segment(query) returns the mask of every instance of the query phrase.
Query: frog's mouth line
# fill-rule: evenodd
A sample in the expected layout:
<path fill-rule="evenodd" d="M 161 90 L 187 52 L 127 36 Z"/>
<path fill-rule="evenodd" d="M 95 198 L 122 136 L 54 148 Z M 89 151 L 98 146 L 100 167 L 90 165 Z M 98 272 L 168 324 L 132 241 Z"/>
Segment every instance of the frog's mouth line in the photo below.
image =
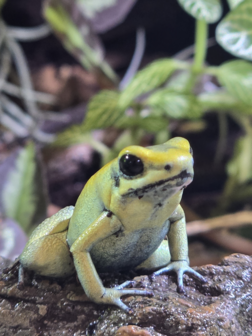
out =
<path fill-rule="evenodd" d="M 127 196 L 134 195 L 138 196 L 138 194 L 143 194 L 148 192 L 153 189 L 166 183 L 172 181 L 179 179 L 189 178 L 193 178 L 193 174 L 189 173 L 185 170 L 184 169 L 181 173 L 170 178 L 158 181 L 158 182 L 147 185 L 141 188 L 137 188 L 137 189 L 130 188 L 128 193 L 124 194 L 124 196 Z"/>

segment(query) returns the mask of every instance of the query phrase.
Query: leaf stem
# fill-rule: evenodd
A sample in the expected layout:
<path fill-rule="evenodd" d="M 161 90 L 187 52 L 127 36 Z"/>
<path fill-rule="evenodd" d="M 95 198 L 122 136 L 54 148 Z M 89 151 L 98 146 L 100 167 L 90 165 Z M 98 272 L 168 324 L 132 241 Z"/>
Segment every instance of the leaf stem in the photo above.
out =
<path fill-rule="evenodd" d="M 195 49 L 195 57 L 193 67 L 192 69 L 195 74 L 199 73 L 202 71 L 206 55 L 207 47 L 208 30 L 208 26 L 206 22 L 202 20 L 196 20 L 196 27 L 195 38 L 196 42 Z"/>

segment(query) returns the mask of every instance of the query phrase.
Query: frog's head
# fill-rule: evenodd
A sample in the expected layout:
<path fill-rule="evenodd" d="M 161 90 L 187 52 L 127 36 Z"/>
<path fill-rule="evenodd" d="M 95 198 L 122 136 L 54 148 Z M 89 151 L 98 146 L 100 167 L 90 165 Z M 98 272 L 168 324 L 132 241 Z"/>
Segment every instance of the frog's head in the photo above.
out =
<path fill-rule="evenodd" d="M 123 149 L 120 153 L 115 161 L 117 173 L 115 177 L 115 185 L 119 190 L 120 195 L 140 198 L 144 196 L 159 196 L 168 197 L 189 185 L 193 178 L 193 165 L 192 150 L 188 141 L 183 138 L 178 137 L 170 140 L 163 144 L 145 148 L 138 146 L 130 146 Z"/>

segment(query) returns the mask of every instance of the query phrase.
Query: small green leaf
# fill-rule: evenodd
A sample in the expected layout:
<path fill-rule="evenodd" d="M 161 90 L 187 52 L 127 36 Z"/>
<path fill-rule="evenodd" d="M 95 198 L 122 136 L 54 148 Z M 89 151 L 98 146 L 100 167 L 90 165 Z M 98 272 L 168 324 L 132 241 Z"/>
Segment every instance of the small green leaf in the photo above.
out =
<path fill-rule="evenodd" d="M 36 152 L 34 143 L 30 142 L 25 148 L 21 150 L 16 161 L 16 167 L 10 172 L 7 180 L 4 187 L 2 196 L 3 204 L 6 216 L 11 218 L 17 221 L 23 229 L 27 232 L 31 226 L 33 217 L 36 209 L 36 198 L 34 186 L 34 179 L 36 171 L 36 167 L 35 156 Z"/>
<path fill-rule="evenodd" d="M 187 94 L 183 94 L 172 92 L 168 89 L 160 89 L 154 93 L 147 99 L 146 104 L 150 106 L 153 110 L 152 114 L 157 115 L 165 115 L 169 117 L 174 119 L 187 118 L 196 118 L 200 117 L 202 113 L 198 102 L 196 97 L 192 95 Z"/>
<path fill-rule="evenodd" d="M 245 105 L 238 99 L 235 96 L 224 90 L 217 90 L 219 91 L 209 92 L 205 92 L 201 94 L 197 97 L 200 105 L 201 105 L 202 110 L 206 111 L 215 110 L 221 110 L 228 111 L 226 110 L 238 111 L 242 112 L 246 114 L 252 114 L 252 109 Z"/>
<path fill-rule="evenodd" d="M 242 1 L 245 1 L 243 0 L 227 0 L 230 8 L 233 9 L 239 5 Z"/>
<path fill-rule="evenodd" d="M 85 131 L 85 127 L 82 123 L 81 125 L 75 125 L 70 127 L 64 131 L 58 134 L 55 140 L 51 145 L 51 146 L 56 147 L 66 147 L 81 143 L 89 143 L 91 139 L 91 137 L 90 132 Z"/>
<path fill-rule="evenodd" d="M 194 83 L 191 79 L 192 79 L 192 76 L 190 72 L 188 71 L 183 71 L 176 74 L 168 81 L 167 88 L 168 88 L 172 91 L 178 92 L 181 93 L 185 93 L 192 88 L 190 87 L 191 82 Z"/>
<path fill-rule="evenodd" d="M 218 43 L 226 50 L 235 56 L 243 58 L 248 60 L 252 60 L 252 0 L 245 0 L 236 7 L 218 24 L 216 32 L 216 38 Z"/>
<path fill-rule="evenodd" d="M 93 97 L 92 98 L 89 103 L 86 117 L 84 121 L 81 125 L 75 125 L 67 129 L 66 131 L 59 133 L 53 145 L 54 146 L 63 146 L 63 147 L 80 143 L 85 142 L 92 143 L 92 136 L 90 135 L 90 131 L 96 129 L 106 128 L 112 126 L 117 126 L 117 123 L 120 123 L 125 117 L 124 111 L 121 110 L 118 106 L 119 93 L 115 91 L 109 90 L 103 90 Z"/>
<path fill-rule="evenodd" d="M 115 91 L 109 90 L 103 90 L 93 97 L 90 102 L 88 106 L 87 114 L 84 125 L 86 130 L 105 128 L 116 125 L 114 124 L 121 119 L 124 118 L 124 111 L 118 107 L 119 93 Z"/>
<path fill-rule="evenodd" d="M 166 119 L 161 116 L 157 116 L 150 115 L 146 116 L 136 115 L 132 115 L 134 116 L 129 116 L 120 121 L 116 126 L 119 128 L 124 129 L 129 129 L 134 128 L 143 129 L 151 133 L 155 133 L 160 131 L 167 127 L 168 122 L 167 119 Z"/>
<path fill-rule="evenodd" d="M 78 7 L 76 1 L 49 0 L 45 2 L 44 11 L 44 15 L 52 29 L 61 41 L 66 49 L 86 68 L 90 70 L 98 68 L 109 78 L 116 83 L 117 79 L 115 73 L 103 59 L 103 49 L 100 40 L 93 30 L 92 27 L 86 17 Z"/>
<path fill-rule="evenodd" d="M 219 20 L 221 16 L 222 12 L 222 8 L 221 4 L 219 0 L 178 0 L 179 4 L 182 6 L 185 11 L 196 19 L 205 21 L 208 23 L 213 23 Z"/>
<path fill-rule="evenodd" d="M 145 68 L 139 71 L 126 88 L 121 94 L 119 102 L 119 105 L 124 109 L 129 106 L 133 99 L 150 91 L 158 87 L 164 83 L 173 72 L 177 69 L 178 65 L 177 61 L 170 59 L 161 59 L 154 62 L 149 65 Z"/>
<path fill-rule="evenodd" d="M 251 147 L 252 141 L 252 135 L 247 135 L 243 136 L 236 142 L 234 154 L 232 160 L 228 163 L 227 167 L 228 175 L 234 178 L 236 182 L 236 183 L 241 184 L 252 180 L 252 145 Z"/>
<path fill-rule="evenodd" d="M 243 103 L 247 105 L 252 106 L 252 65 L 248 62 L 241 60 L 233 60 L 235 61 L 230 61 L 223 64 L 219 67 L 217 74 L 218 79 L 223 86 L 227 88 L 230 93 L 236 98 L 243 102 Z"/>
<path fill-rule="evenodd" d="M 162 130 L 167 129 L 168 123 L 167 119 L 160 117 L 150 115 L 150 116 L 143 118 L 141 118 L 139 125 L 141 127 L 148 132 L 152 133 L 156 133 Z"/>

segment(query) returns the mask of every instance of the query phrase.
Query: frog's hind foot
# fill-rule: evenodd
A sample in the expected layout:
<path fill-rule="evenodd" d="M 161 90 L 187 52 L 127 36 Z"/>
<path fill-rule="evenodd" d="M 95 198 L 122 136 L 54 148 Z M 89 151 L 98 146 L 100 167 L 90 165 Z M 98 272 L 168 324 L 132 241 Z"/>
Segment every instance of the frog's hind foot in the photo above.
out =
<path fill-rule="evenodd" d="M 14 262 L 11 263 L 8 267 L 4 268 L 2 272 L 4 273 L 2 274 L 7 274 L 16 268 L 20 263 L 20 261 L 18 257 Z"/>
<path fill-rule="evenodd" d="M 24 269 L 20 262 L 19 258 L 17 258 L 11 265 L 3 269 L 3 274 L 7 274 L 13 271 L 15 272 L 18 271 L 18 281 L 17 286 L 19 290 L 23 290 L 24 288 Z M 10 280 L 13 275 L 10 274 L 10 276 L 5 278 L 5 280 Z"/>

